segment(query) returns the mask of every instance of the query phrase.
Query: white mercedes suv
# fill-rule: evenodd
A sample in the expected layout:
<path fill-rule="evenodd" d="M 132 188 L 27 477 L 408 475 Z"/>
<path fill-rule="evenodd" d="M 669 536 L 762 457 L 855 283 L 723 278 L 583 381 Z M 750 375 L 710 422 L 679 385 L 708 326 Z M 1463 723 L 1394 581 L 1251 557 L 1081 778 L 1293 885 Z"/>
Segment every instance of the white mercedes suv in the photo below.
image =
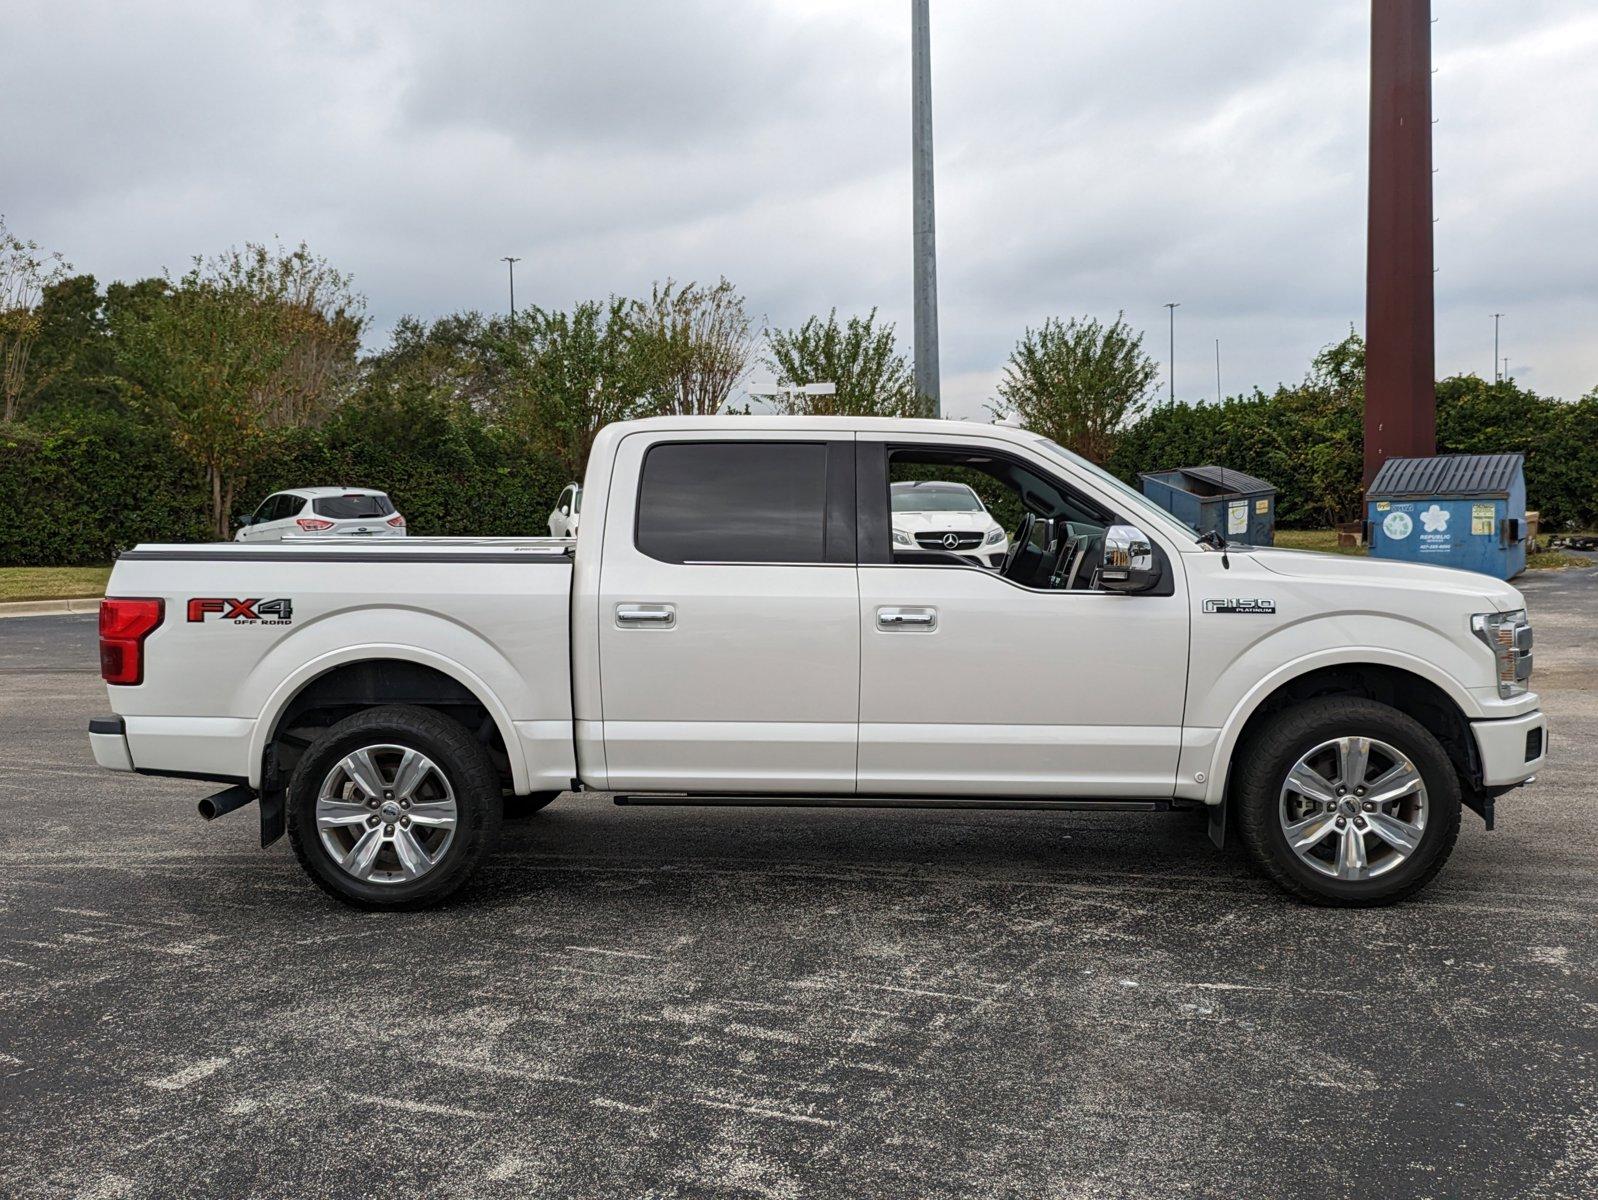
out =
<path fill-rule="evenodd" d="M 1006 531 L 989 513 L 973 489 L 965 484 L 939 481 L 900 481 L 890 485 L 892 536 L 895 547 L 948 551 L 976 558 L 992 569 L 1003 565 L 1008 548 Z"/>
<path fill-rule="evenodd" d="M 245 518 L 234 539 L 241 542 L 272 542 L 291 537 L 329 536 L 378 537 L 402 537 L 406 535 L 406 522 L 386 493 L 372 489 L 339 487 L 309 487 L 283 490 L 268 496 L 250 517 Z"/>

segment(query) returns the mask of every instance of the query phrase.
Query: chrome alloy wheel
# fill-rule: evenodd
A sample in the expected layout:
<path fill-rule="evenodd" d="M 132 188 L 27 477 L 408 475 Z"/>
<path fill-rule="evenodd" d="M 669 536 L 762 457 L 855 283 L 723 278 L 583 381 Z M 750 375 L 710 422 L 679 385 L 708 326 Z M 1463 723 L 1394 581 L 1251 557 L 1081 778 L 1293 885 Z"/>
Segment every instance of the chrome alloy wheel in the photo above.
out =
<path fill-rule="evenodd" d="M 358 880 L 376 883 L 404 883 L 423 877 L 441 861 L 454 837 L 458 815 L 454 792 L 446 776 L 429 757 L 410 747 L 379 744 L 358 748 L 338 761 L 322 780 L 315 807 L 316 825 L 323 848 L 343 870 Z"/>
<path fill-rule="evenodd" d="M 1288 773 L 1279 794 L 1279 819 L 1287 844 L 1299 860 L 1326 877 L 1350 882 L 1374 879 L 1402 865 L 1420 845 L 1429 809 L 1425 784 L 1418 768 L 1408 756 L 1386 742 L 1364 737 L 1341 737 L 1321 743 L 1302 756 Z"/>

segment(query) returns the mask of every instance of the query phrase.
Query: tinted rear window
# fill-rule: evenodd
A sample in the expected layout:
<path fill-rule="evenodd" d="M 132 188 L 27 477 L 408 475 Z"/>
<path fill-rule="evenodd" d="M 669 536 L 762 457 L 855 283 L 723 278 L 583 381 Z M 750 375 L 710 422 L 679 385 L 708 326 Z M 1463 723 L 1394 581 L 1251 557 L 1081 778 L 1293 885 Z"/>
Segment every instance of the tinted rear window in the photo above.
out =
<path fill-rule="evenodd" d="M 336 520 L 386 517 L 396 511 L 387 496 L 352 495 L 318 498 L 313 503 L 314 511 L 320 516 Z"/>
<path fill-rule="evenodd" d="M 646 456 L 640 488 L 637 533 L 638 550 L 666 562 L 763 562 L 816 563 L 825 562 L 827 447 L 818 443 L 664 443 L 651 448 Z"/>

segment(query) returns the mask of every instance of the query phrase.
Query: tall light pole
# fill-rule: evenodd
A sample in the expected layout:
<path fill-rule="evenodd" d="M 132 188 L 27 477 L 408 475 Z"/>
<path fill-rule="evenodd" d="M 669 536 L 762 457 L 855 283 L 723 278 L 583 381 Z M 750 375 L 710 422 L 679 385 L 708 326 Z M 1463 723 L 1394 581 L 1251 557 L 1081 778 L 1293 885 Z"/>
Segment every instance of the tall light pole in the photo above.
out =
<path fill-rule="evenodd" d="M 516 313 L 514 291 L 514 265 L 522 259 L 518 257 L 504 256 L 501 261 L 505 261 L 508 265 L 509 279 L 510 309 L 510 317 L 513 323 Z"/>
<path fill-rule="evenodd" d="M 1501 379 L 1498 369 L 1499 365 L 1499 323 L 1503 313 L 1496 312 L 1492 314 L 1494 321 L 1494 351 L 1495 383 Z"/>
<path fill-rule="evenodd" d="M 914 382 L 917 393 L 931 402 L 933 416 L 941 416 L 938 336 L 929 18 L 928 0 L 911 0 L 912 104 L 913 278 L 914 304 L 913 330 Z"/>
<path fill-rule="evenodd" d="M 1168 378 L 1170 403 L 1174 404 L 1174 309 L 1180 306 L 1180 302 L 1169 302 L 1164 305 L 1168 310 L 1170 321 L 1170 333 Z"/>
<path fill-rule="evenodd" d="M 1217 402 L 1219 405 L 1222 401 L 1221 371 L 1220 348 L 1220 341 L 1216 338 L 1215 343 L 1216 371 Z"/>

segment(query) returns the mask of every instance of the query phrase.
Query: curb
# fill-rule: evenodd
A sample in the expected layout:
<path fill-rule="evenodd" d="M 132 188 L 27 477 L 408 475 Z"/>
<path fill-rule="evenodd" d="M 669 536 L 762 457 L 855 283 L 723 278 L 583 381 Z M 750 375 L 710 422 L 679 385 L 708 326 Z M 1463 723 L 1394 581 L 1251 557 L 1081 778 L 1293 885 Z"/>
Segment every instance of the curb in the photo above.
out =
<path fill-rule="evenodd" d="M 96 597 L 10 602 L 0 602 L 0 618 L 96 613 L 103 597 Z"/>

